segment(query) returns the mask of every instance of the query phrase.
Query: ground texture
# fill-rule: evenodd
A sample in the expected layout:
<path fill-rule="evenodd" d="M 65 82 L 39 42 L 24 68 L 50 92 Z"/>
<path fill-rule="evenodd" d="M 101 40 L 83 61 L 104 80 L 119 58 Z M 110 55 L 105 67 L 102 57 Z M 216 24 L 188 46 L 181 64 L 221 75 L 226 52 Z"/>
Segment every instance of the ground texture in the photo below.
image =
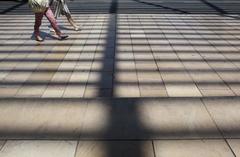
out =
<path fill-rule="evenodd" d="M 24 2 L 8 1 L 0 1 L 0 135 L 0 157 L 127 157 L 199 157 L 240 157 L 240 57 L 240 2 L 236 1 L 195 0 L 143 1 L 136 0 L 114 1 L 78 1 L 69 2 L 69 6 L 73 13 L 73 18 L 81 27 L 81 31 L 73 31 L 64 17 L 59 18 L 58 22 L 64 32 L 69 35 L 69 39 L 64 41 L 58 41 L 53 33 L 49 32 L 47 20 L 45 18 L 41 29 L 45 41 L 40 43 L 33 40 L 32 36 L 34 17 Z"/>

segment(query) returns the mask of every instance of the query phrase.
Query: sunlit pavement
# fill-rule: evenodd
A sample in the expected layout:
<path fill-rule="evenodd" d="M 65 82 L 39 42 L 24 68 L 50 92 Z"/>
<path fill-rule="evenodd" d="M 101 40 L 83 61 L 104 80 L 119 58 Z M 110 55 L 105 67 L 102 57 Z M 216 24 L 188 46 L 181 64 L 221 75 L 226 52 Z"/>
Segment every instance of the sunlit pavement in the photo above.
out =
<path fill-rule="evenodd" d="M 184 1 L 185 5 L 176 1 L 161 2 L 153 1 L 109 1 L 93 3 L 78 0 L 69 3 L 74 18 L 81 27 L 80 31 L 72 30 L 65 18 L 61 17 L 58 21 L 63 31 L 69 35 L 69 40 L 57 41 L 54 34 L 49 32 L 48 24 L 45 18 L 41 28 L 44 41 L 40 43 L 33 40 L 32 36 L 34 16 L 27 8 L 27 4 L 7 1 L 0 2 L 0 41 L 0 138 L 0 157 L 102 157 L 134 156 L 141 157 L 199 157 L 233 157 L 240 156 L 240 57 L 240 21 L 237 9 L 240 5 L 239 1 L 232 1 L 231 5 L 223 1 L 192 0 Z"/>

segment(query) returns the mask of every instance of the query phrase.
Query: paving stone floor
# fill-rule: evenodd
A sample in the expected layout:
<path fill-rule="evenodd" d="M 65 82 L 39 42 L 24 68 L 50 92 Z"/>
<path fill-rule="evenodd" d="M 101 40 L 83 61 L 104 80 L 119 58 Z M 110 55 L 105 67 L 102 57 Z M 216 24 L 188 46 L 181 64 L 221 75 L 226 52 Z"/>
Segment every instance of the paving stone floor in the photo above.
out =
<path fill-rule="evenodd" d="M 185 156 L 230 157 L 239 156 L 240 140 L 240 119 L 239 114 L 240 108 L 239 104 L 240 98 L 236 97 L 220 98 L 144 98 L 86 99 L 32 98 L 1 99 L 0 102 L 0 157 L 26 157 L 39 156 L 53 157 L 57 156 L 70 157 L 92 157 L 129 156 L 142 156 L 150 157 L 156 156 L 187 157 Z"/>
<path fill-rule="evenodd" d="M 129 157 L 216 157 L 240 157 L 240 50 L 240 22 L 239 15 L 197 14 L 170 14 L 166 13 L 156 14 L 79 14 L 75 7 L 73 17 L 81 27 L 81 31 L 73 31 L 62 16 L 59 20 L 62 30 L 70 36 L 68 40 L 62 41 L 56 40 L 54 34 L 49 32 L 47 21 L 44 19 L 41 29 L 45 41 L 40 43 L 33 40 L 32 35 L 34 16 L 22 14 L 20 6 L 19 13 L 0 14 L 0 157 Z M 141 12 L 140 4 L 136 10 Z M 192 4 L 188 9 L 194 9 Z M 240 2 L 233 0 L 236 5 Z M 71 3 L 73 9 L 73 4 L 81 1 Z"/>
<path fill-rule="evenodd" d="M 42 27 L 43 35 L 46 40 L 42 43 L 38 43 L 31 39 L 33 24 L 33 16 L 27 15 L 0 15 L 0 22 L 1 44 L 0 51 L 0 97 L 53 97 L 57 98 L 70 97 L 84 98 L 107 97 L 198 97 L 221 96 L 240 96 L 240 21 L 234 17 L 214 15 L 205 15 L 195 14 L 191 15 L 171 14 L 86 14 L 73 16 L 81 26 L 82 30 L 78 32 L 70 30 L 64 19 L 60 19 L 60 23 L 66 33 L 70 35 L 69 39 L 65 41 L 58 41 L 49 36 L 46 21 Z"/>

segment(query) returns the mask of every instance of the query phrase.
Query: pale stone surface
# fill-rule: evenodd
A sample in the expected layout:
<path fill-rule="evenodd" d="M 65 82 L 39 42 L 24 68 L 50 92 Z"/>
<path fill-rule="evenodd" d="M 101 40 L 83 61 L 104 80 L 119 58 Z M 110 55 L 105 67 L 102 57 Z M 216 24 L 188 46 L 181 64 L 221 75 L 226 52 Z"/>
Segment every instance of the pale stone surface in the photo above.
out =
<path fill-rule="evenodd" d="M 201 156 L 208 157 L 234 157 L 230 149 L 224 140 L 161 140 L 157 141 L 154 141 L 155 151 L 156 157 L 166 157 L 164 156 L 173 157 L 193 157 L 191 156 L 198 157 L 203 157 Z"/>
<path fill-rule="evenodd" d="M 115 82 L 126 83 L 134 83 L 138 82 L 138 77 L 136 71 L 132 71 L 130 72 L 116 72 L 115 77 Z"/>
<path fill-rule="evenodd" d="M 209 70 L 210 71 L 198 72 L 192 72 L 191 75 L 192 78 L 199 88 L 199 89 L 208 90 L 214 89 L 219 90 L 225 90 L 230 89 L 227 86 L 219 76 L 213 71 Z M 199 68 L 201 68 L 200 66 Z"/>
<path fill-rule="evenodd" d="M 146 88 L 148 89 L 144 88 L 141 88 L 141 85 L 140 87 L 140 93 L 141 97 L 168 97 L 167 91 L 165 90 L 150 89 Z"/>
<path fill-rule="evenodd" d="M 203 96 L 208 97 L 216 97 L 219 96 L 217 97 L 222 96 L 235 96 L 235 95 L 232 90 L 223 90 L 211 89 L 213 90 L 209 89 L 211 90 L 200 90 Z"/>
<path fill-rule="evenodd" d="M 6 142 L 7 141 L 0 140 L 0 152 L 2 148 Z"/>
<path fill-rule="evenodd" d="M 35 141 L 31 140 L 26 141 L 22 140 L 17 141 L 15 140 L 11 140 L 6 142 L 6 143 L 0 152 L 0 157 L 17 157 L 15 156 L 22 157 L 70 157 L 74 157 L 75 151 L 77 145 L 77 141 L 48 141 L 40 140 L 42 141 L 34 140 Z"/>
<path fill-rule="evenodd" d="M 154 157 L 154 154 L 152 145 L 151 141 L 80 141 L 77 148 L 76 157 L 105 157 L 109 156 L 120 157 L 131 157 L 135 156 L 148 157 Z"/>
<path fill-rule="evenodd" d="M 34 72 L 28 79 L 28 80 L 30 83 L 33 82 L 42 82 L 46 84 L 51 80 L 54 74 L 54 72 Z M 42 67 L 40 66 L 38 70 L 41 70 Z"/>
<path fill-rule="evenodd" d="M 230 146 L 237 157 L 240 156 L 240 140 L 238 139 L 229 139 L 227 140 Z"/>
<path fill-rule="evenodd" d="M 72 98 L 82 98 L 84 95 L 85 90 L 86 86 L 87 85 L 83 85 L 79 86 L 81 85 L 76 86 L 72 85 L 68 85 L 66 88 L 62 97 L 67 98 L 67 97 Z"/>
<path fill-rule="evenodd" d="M 240 99 L 238 98 L 227 98 L 223 99 L 219 98 L 214 98 L 216 99 L 203 99 L 204 102 L 212 117 L 216 123 L 218 127 L 223 133 L 224 136 L 233 138 L 236 137 L 240 137 L 240 132 L 239 134 L 240 126 L 238 125 L 240 122 L 239 112 L 240 110 Z"/>
<path fill-rule="evenodd" d="M 206 110 L 200 99 L 180 98 L 173 99 L 167 98 L 169 99 L 151 100 L 144 100 L 140 99 L 135 107 L 136 109 L 129 113 L 133 114 L 131 115 L 137 114 L 138 117 L 133 117 L 129 119 L 127 123 L 131 121 L 131 120 L 138 120 L 140 124 L 136 122 L 137 124 L 131 126 L 130 129 L 135 127 L 135 132 L 131 134 L 126 132 L 129 136 L 133 137 L 138 136 L 145 137 L 145 136 L 153 138 L 162 139 L 197 138 L 204 138 L 208 137 L 210 138 L 221 137 L 221 136 L 216 127 L 214 123 Z M 147 130 L 141 130 L 145 128 Z"/>
<path fill-rule="evenodd" d="M 165 83 L 166 85 L 166 89 L 169 96 L 170 97 L 200 97 L 202 96 L 198 88 L 194 84 L 182 85 L 181 84 L 177 85 Z"/>
<path fill-rule="evenodd" d="M 12 83 L 16 82 L 16 83 L 20 82 L 21 83 L 26 81 L 31 74 L 31 72 L 20 72 L 22 73 L 16 72 L 11 72 L 10 74 L 5 77 L 4 81 L 9 82 L 14 82 Z"/>
<path fill-rule="evenodd" d="M 20 100 L 1 100 L 0 103 L 1 112 L 0 117 L 0 126 L 1 138 L 61 138 L 65 138 L 78 137 L 81 133 L 84 117 L 86 110 L 86 102 L 82 100 L 72 100 L 42 99 L 40 100 L 36 99 L 24 100 L 18 99 Z"/>
<path fill-rule="evenodd" d="M 167 92 L 170 97 L 189 97 L 193 96 L 194 97 L 198 97 L 202 96 L 199 90 L 191 78 L 187 73 L 183 71 L 184 72 L 167 72 L 162 73 L 162 77 L 166 87 Z M 176 70 L 174 69 L 180 67 L 181 69 L 181 65 L 178 66 L 173 69 L 173 71 Z M 169 68 L 171 68 L 170 66 Z"/>
<path fill-rule="evenodd" d="M 43 86 L 39 85 L 35 85 L 37 86 L 21 86 L 17 93 L 16 92 L 16 97 L 42 97 L 42 95 L 45 90 L 45 88 L 48 86 L 41 85 Z"/>
<path fill-rule="evenodd" d="M 150 61 L 149 63 L 149 61 L 137 61 L 136 64 L 136 70 L 142 71 L 140 70 L 151 71 L 149 70 L 153 71 L 157 71 L 158 68 L 155 62 Z M 147 60 L 148 58 L 148 57 L 149 56 L 144 56 L 144 60 L 145 58 Z M 151 55 L 149 58 L 151 59 L 153 59 L 153 58 Z"/>
<path fill-rule="evenodd" d="M 0 97 L 14 97 L 18 91 L 20 87 L 21 86 L 12 86 L 8 87 L 4 86 L 0 86 Z"/>
<path fill-rule="evenodd" d="M 51 81 L 50 83 L 45 90 L 42 96 L 44 98 L 49 98 L 54 97 L 52 98 L 56 97 L 54 98 L 58 97 L 62 97 L 63 94 L 65 89 L 66 85 L 51 85 Z"/>
<path fill-rule="evenodd" d="M 113 94 L 114 92 L 114 97 L 140 97 L 140 91 L 138 86 L 135 82 L 135 85 L 126 85 L 128 84 L 120 85 L 114 85 L 114 89 Z"/>

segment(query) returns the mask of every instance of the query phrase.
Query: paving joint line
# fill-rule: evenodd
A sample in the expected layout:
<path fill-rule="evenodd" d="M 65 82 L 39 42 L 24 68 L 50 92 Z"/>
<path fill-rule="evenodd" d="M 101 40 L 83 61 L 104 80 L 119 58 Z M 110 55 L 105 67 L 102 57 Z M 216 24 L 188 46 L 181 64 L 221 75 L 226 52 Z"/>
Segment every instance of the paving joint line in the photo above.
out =
<path fill-rule="evenodd" d="M 223 139 L 232 153 L 234 156 L 235 157 L 237 157 L 235 153 L 228 142 L 226 137 L 225 136 L 223 132 L 219 127 L 217 123 L 212 115 L 208 109 L 206 104 L 205 104 L 204 100 L 201 99 L 201 101 L 205 108 L 207 112 L 212 120 L 212 121 L 215 125 L 218 131 L 221 135 L 223 138 Z"/>

